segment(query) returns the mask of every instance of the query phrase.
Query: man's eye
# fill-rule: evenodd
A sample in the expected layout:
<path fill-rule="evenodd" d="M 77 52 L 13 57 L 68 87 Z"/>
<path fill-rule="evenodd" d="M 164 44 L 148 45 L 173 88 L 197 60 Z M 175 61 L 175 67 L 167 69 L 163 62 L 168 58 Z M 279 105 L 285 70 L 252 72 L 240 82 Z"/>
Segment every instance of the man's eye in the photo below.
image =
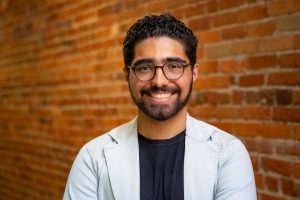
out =
<path fill-rule="evenodd" d="M 141 66 L 137 66 L 136 69 L 137 72 L 145 72 L 152 71 L 153 67 L 150 65 L 139 65 Z"/>
<path fill-rule="evenodd" d="M 183 68 L 181 67 L 183 66 L 179 63 L 170 63 L 167 65 L 169 69 L 173 69 L 174 70 Z"/>

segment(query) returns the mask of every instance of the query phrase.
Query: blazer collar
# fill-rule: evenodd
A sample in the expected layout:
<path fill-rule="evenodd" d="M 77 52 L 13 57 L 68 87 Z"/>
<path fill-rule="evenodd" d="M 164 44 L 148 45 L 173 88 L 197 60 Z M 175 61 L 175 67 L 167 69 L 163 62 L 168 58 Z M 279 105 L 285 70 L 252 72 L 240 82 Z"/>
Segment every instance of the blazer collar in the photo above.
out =
<path fill-rule="evenodd" d="M 136 137 L 137 135 L 137 117 L 136 117 L 129 122 L 113 129 L 108 133 L 110 137 L 114 140 L 116 144 L 121 144 L 122 142 L 127 140 L 131 138 L 132 137 Z"/>
<path fill-rule="evenodd" d="M 138 144 L 136 118 L 128 123 L 123 125 L 120 127 L 113 130 L 109 133 L 110 137 L 116 142 L 114 144 L 104 149 L 104 155 L 106 160 L 108 171 L 113 193 L 115 200 L 127 199 L 134 200 L 139 200 L 140 196 L 140 186 L 139 163 L 139 157 Z"/>
<path fill-rule="evenodd" d="M 192 117 L 188 114 L 187 113 L 186 131 L 186 135 L 194 139 L 201 141 L 206 141 L 211 140 L 211 138 L 215 132 L 217 128 L 204 122 L 198 120 Z"/>
<path fill-rule="evenodd" d="M 116 142 L 103 150 L 107 164 L 109 176 L 114 196 L 116 200 L 124 199 L 139 200 L 140 196 L 139 150 L 137 132 L 137 117 L 128 123 L 116 128 L 109 132 L 109 136 Z M 205 181 L 202 177 L 214 177 L 213 171 L 214 172 L 217 165 L 217 159 L 214 153 L 212 154 L 208 152 L 213 152 L 216 150 L 213 144 L 205 142 L 209 141 L 216 129 L 212 126 L 197 120 L 188 115 L 187 114 L 186 131 L 186 146 L 184 170 L 185 182 L 185 196 L 189 199 L 189 197 L 194 197 L 201 193 L 189 189 L 195 184 L 199 185 L 199 183 L 207 185 L 206 189 L 208 190 L 212 188 L 213 180 Z M 210 164 L 203 164 L 210 160 L 211 160 Z"/>
<path fill-rule="evenodd" d="M 186 135 L 187 135 L 193 138 L 201 141 L 205 141 L 210 140 L 216 129 L 215 127 L 208 124 L 204 122 L 198 120 L 192 117 L 188 114 L 187 113 L 186 130 Z M 122 143 L 122 141 L 125 141 L 131 137 L 136 137 L 137 135 L 137 117 L 134 118 L 134 119 L 120 127 L 116 128 L 109 132 L 109 134 L 114 141 L 118 144 Z"/>

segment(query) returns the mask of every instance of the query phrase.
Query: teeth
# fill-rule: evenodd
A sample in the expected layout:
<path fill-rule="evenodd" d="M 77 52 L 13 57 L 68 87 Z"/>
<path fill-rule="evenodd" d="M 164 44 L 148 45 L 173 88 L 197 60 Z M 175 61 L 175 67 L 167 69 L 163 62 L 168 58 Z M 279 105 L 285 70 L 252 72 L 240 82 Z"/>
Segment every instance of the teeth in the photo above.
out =
<path fill-rule="evenodd" d="M 169 93 L 152 93 L 151 95 L 152 97 L 161 99 L 170 97 L 172 95 Z"/>

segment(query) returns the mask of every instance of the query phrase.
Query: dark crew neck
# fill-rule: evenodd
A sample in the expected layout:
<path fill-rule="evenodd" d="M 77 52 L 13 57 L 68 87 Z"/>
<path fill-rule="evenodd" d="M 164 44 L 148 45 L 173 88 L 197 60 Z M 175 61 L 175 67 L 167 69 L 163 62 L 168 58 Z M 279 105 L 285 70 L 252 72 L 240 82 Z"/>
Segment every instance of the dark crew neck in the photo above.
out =
<path fill-rule="evenodd" d="M 139 141 L 145 144 L 152 145 L 170 145 L 178 142 L 184 139 L 185 137 L 186 130 L 183 130 L 183 131 L 171 138 L 167 139 L 157 139 L 159 140 L 154 139 L 150 139 L 144 136 L 140 133 L 138 133 L 138 137 Z"/>

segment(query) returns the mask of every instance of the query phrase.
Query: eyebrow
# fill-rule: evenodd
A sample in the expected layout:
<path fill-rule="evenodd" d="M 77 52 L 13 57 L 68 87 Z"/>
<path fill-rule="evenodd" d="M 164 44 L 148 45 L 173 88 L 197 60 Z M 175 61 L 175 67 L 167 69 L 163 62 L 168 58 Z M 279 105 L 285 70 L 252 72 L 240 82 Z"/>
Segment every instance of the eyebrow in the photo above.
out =
<path fill-rule="evenodd" d="M 144 58 L 146 59 L 141 59 L 136 61 L 136 62 L 132 64 L 132 66 L 141 64 L 146 63 L 153 63 L 154 61 L 155 60 L 148 58 Z"/>
<path fill-rule="evenodd" d="M 169 57 L 165 59 L 167 63 L 168 62 L 173 61 L 183 63 L 188 63 L 186 61 L 178 57 Z"/>
<path fill-rule="evenodd" d="M 178 57 L 168 57 L 164 59 L 163 60 L 164 63 L 169 62 L 178 62 L 187 64 L 185 63 L 188 63 L 184 60 Z M 143 59 L 137 60 L 135 63 L 134 62 L 132 66 L 141 64 L 146 63 L 154 63 L 154 59 L 148 58 Z"/>

